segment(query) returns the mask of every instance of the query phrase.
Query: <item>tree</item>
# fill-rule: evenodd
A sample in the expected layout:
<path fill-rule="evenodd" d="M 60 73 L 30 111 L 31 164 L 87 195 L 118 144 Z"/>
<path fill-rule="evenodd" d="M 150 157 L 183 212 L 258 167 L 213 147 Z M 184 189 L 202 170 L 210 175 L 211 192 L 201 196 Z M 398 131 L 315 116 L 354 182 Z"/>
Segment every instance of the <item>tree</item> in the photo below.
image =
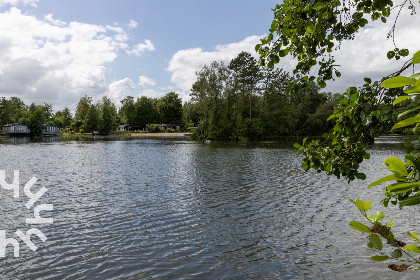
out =
<path fill-rule="evenodd" d="M 405 1 L 400 5 L 395 6 L 391 0 L 375 1 L 365 0 L 343 1 L 335 0 L 331 1 L 319 0 L 315 1 L 285 0 L 282 4 L 276 6 L 270 34 L 255 47 L 260 55 L 260 62 L 272 67 L 289 53 L 298 62 L 294 72 L 299 79 L 312 81 L 316 78 L 319 85 L 325 87 L 325 81 L 341 76 L 331 52 L 335 46 L 336 50 L 342 41 L 354 38 L 359 30 L 369 22 L 364 15 L 369 15 L 371 19 L 386 22 L 393 7 L 401 9 L 408 3 L 414 14 L 414 7 L 410 1 Z M 334 128 L 326 134 L 323 141 L 315 140 L 307 143 L 305 138 L 302 145 L 294 145 L 306 155 L 301 166 L 308 171 L 312 167 L 319 172 L 324 171 L 329 175 L 342 176 L 351 181 L 355 179 L 366 179 L 365 174 L 358 172 L 361 161 L 370 157 L 366 149 L 374 143 L 374 138 L 393 129 L 415 125 L 414 134 L 418 131 L 420 115 L 405 119 L 394 125 L 396 117 L 396 105 L 420 92 L 420 72 L 409 77 L 399 77 L 400 73 L 411 65 L 407 62 L 402 68 L 385 78 L 381 84 L 365 77 L 365 83 L 361 89 L 350 86 L 329 119 L 335 122 Z M 420 153 L 418 138 L 414 144 L 406 143 L 409 148 L 404 162 L 396 158 L 390 157 L 384 162 L 393 174 L 372 183 L 367 187 L 393 182 L 384 189 L 385 198 L 382 202 L 387 207 L 390 200 L 394 204 L 399 203 L 400 207 L 420 204 L 420 177 Z M 372 203 L 359 200 L 351 200 L 373 226 L 369 227 L 353 220 L 350 225 L 353 229 L 370 234 L 368 248 L 380 252 L 381 256 L 372 256 L 372 260 L 380 262 L 391 258 L 382 251 L 382 239 L 395 248 L 390 257 L 396 259 L 405 254 L 412 263 L 420 264 L 417 258 L 412 257 L 411 252 L 420 252 L 420 246 L 407 245 L 396 239 L 391 231 L 392 223 L 384 224 L 380 222 L 386 214 L 379 212 L 373 215 L 366 214 Z M 398 59 L 409 54 L 408 49 L 400 49 L 396 47 L 388 52 L 386 57 Z M 399 265 L 391 264 L 388 268 L 399 271 L 405 270 L 410 266 L 403 264 Z M 316 64 L 320 65 L 317 76 L 305 77 Z M 413 56 L 411 64 L 420 63 L 420 51 Z M 408 233 L 412 240 L 420 242 L 415 233 Z M 395 30 L 395 22 L 388 36 L 393 38 Z M 402 119 L 414 110 L 398 115 Z"/>
<path fill-rule="evenodd" d="M 158 111 L 161 116 L 162 120 L 163 123 L 172 124 L 180 124 L 182 119 L 182 101 L 175 92 L 170 92 L 163 97 L 158 101 L 157 106 Z"/>
<path fill-rule="evenodd" d="M 92 105 L 92 98 L 85 95 L 85 96 L 80 99 L 76 107 L 76 110 L 74 120 L 75 122 L 74 127 L 76 130 L 77 131 L 82 124 L 84 120 L 88 110 Z"/>
<path fill-rule="evenodd" d="M 61 111 L 57 111 L 54 116 L 53 119 L 53 123 L 58 127 L 63 129 L 71 125 L 72 121 L 73 120 L 72 115 L 68 107 L 66 107 Z"/>
<path fill-rule="evenodd" d="M 115 105 L 112 102 L 109 98 L 105 97 L 103 97 L 101 101 L 98 105 L 99 111 L 99 119 L 100 117 L 99 126 L 99 130 L 100 134 L 104 134 L 104 135 L 108 134 L 114 130 L 115 130 L 117 123 L 117 114 Z"/>
<path fill-rule="evenodd" d="M 160 122 L 160 117 L 157 109 L 157 105 L 158 101 L 156 99 L 150 98 L 143 96 L 142 96 L 136 100 L 135 105 L 135 124 L 145 129 L 147 124 L 156 124 Z"/>
<path fill-rule="evenodd" d="M 48 104 L 40 105 L 35 105 L 33 102 L 29 107 L 29 109 L 26 114 L 24 118 L 24 122 L 28 127 L 30 130 L 32 135 L 38 136 L 42 134 L 43 123 L 44 124 L 48 123 L 51 119 L 52 115 L 52 105 Z"/>
<path fill-rule="evenodd" d="M 134 97 L 130 96 L 128 96 L 122 100 L 121 101 L 122 105 L 119 111 L 120 118 L 122 123 L 125 124 L 132 126 L 136 123 L 136 109 L 134 99 Z"/>
<path fill-rule="evenodd" d="M 331 53 L 333 49 L 339 49 L 341 41 L 353 39 L 358 31 L 368 23 L 367 17 L 374 21 L 380 18 L 382 22 L 386 22 L 394 5 L 391 0 L 376 1 L 366 0 L 341 1 L 337 0 L 319 0 L 315 1 L 295 0 L 286 0 L 274 7 L 274 18 L 268 36 L 260 41 L 256 48 L 260 55 L 261 64 L 272 67 L 279 62 L 281 58 L 289 54 L 298 61 L 293 73 L 299 75 L 307 75 L 314 66 L 318 65 L 317 82 L 321 87 L 325 87 L 325 81 L 341 76 L 335 63 L 334 57 Z M 408 49 L 400 49 L 395 45 L 395 49 L 388 52 L 387 57 L 399 59 L 409 54 Z M 415 10 L 410 0 L 395 7 L 401 9 L 408 4 L 410 9 Z M 395 23 L 388 36 L 393 38 L 395 30 Z M 312 76 L 308 79 L 313 81 L 316 76 Z"/>
<path fill-rule="evenodd" d="M 100 113 L 98 108 L 94 105 L 90 105 L 87 110 L 85 114 L 84 119 L 81 126 L 80 125 L 80 129 L 83 129 L 83 131 L 88 133 L 92 133 L 92 134 L 99 129 L 100 121 Z"/>

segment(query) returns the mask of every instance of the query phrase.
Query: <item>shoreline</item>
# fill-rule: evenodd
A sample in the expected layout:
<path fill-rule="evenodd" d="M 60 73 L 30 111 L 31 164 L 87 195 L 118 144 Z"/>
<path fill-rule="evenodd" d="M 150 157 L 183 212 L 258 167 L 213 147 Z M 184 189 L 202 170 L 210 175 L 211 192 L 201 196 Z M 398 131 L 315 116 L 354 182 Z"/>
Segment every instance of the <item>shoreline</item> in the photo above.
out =
<path fill-rule="evenodd" d="M 182 139 L 188 139 L 191 137 L 192 133 L 188 132 L 180 132 L 178 133 L 132 133 L 116 134 L 118 133 L 107 135 L 98 135 L 86 134 L 82 135 L 74 134 L 62 135 L 58 135 L 58 137 L 63 138 L 79 138 L 100 139 L 106 139 L 131 138 L 135 139 L 148 138 L 154 138 L 169 139 L 173 138 Z"/>

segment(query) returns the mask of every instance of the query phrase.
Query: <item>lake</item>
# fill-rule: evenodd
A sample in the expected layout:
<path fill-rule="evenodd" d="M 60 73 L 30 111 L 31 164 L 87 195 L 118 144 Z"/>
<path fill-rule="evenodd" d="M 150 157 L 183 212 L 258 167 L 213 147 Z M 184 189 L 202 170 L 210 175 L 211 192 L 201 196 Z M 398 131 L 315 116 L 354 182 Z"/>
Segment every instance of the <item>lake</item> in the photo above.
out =
<path fill-rule="evenodd" d="M 368 235 L 353 231 L 348 225 L 351 220 L 362 221 L 362 217 L 348 199 L 373 200 L 373 210 L 383 210 L 387 215 L 385 221 L 395 216 L 396 230 L 401 238 L 408 231 L 419 231 L 420 217 L 408 221 L 410 214 L 419 212 L 416 207 L 399 211 L 396 206 L 380 207 L 382 186 L 366 190 L 366 185 L 387 173 L 378 169 L 384 167 L 383 160 L 390 156 L 404 156 L 402 139 L 397 137 L 382 137 L 371 150 L 371 159 L 363 163 L 363 170 L 367 175 L 367 180 L 350 183 L 313 172 L 304 172 L 300 167 L 302 157 L 293 147 L 294 139 L 286 139 L 279 143 L 239 144 L 205 143 L 183 140 L 138 139 L 127 141 L 59 141 L 55 138 L 39 142 L 28 142 L 23 139 L 3 141 L 0 147 L 1 169 L 6 171 L 7 182 L 12 182 L 14 169 L 20 172 L 20 197 L 14 199 L 13 191 L 0 188 L 2 224 L 0 230 L 5 230 L 7 238 L 15 238 L 20 244 L 20 257 L 13 258 L 13 246 L 7 246 L 6 256 L 0 259 L 0 279 L 412 279 L 419 276 L 418 272 L 399 273 L 387 269 L 387 263 L 375 263 L 369 260 L 373 252 L 365 251 Z M 20 229 L 24 233 L 35 226 L 48 238 L 43 242 L 36 236 L 31 239 L 38 248 L 34 253 L 14 232 Z M 31 189 L 33 194 L 43 186 L 48 189 L 30 210 L 24 204 L 29 200 L 24 194 L 24 186 L 35 175 L 38 179 Z M 41 204 L 53 204 L 53 210 L 40 212 L 41 217 L 54 219 L 52 224 L 29 225 L 25 219 L 34 216 L 34 207 Z"/>

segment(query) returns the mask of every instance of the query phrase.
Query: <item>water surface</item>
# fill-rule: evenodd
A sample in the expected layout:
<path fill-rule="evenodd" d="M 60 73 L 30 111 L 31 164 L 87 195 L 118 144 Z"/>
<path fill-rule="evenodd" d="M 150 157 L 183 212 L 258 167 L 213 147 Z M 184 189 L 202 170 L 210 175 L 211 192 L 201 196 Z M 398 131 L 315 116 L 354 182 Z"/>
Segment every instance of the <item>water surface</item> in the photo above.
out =
<path fill-rule="evenodd" d="M 44 243 L 34 237 L 33 241 L 40 247 L 34 253 L 21 241 L 20 258 L 14 258 L 10 247 L 5 258 L 0 258 L 0 275 L 5 279 L 413 279 L 417 272 L 399 273 L 388 270 L 385 263 L 369 262 L 370 253 L 366 251 L 367 236 L 351 230 L 348 225 L 352 219 L 363 220 L 347 198 L 372 200 L 376 210 L 383 210 L 396 218 L 397 232 L 416 231 L 420 221 L 410 216 L 417 208 L 399 211 L 395 208 L 384 209 L 379 206 L 381 187 L 367 191 L 365 185 L 385 174 L 378 173 L 386 157 L 403 155 L 401 139 L 392 137 L 378 139 L 378 144 L 371 150 L 372 158 L 362 165 L 368 176 L 366 182 L 347 182 L 312 172 L 306 173 L 300 169 L 301 155 L 292 148 L 293 140 L 287 139 L 281 143 L 246 144 L 206 143 L 143 139 L 127 141 L 55 141 L 32 143 L 21 139 L 0 144 L 1 170 L 6 170 L 9 182 L 15 169 L 20 171 L 21 187 L 35 174 L 40 180 L 36 187 L 45 186 L 48 190 L 38 203 L 49 203 L 55 205 L 52 213 L 42 212 L 42 216 L 54 218 L 54 224 L 38 226 L 48 238 Z M 2 227 L 9 237 L 17 238 L 12 234 L 18 229 L 29 230 L 24 219 L 32 214 L 25 206 L 26 198 L 13 199 L 11 192 L 0 188 Z"/>

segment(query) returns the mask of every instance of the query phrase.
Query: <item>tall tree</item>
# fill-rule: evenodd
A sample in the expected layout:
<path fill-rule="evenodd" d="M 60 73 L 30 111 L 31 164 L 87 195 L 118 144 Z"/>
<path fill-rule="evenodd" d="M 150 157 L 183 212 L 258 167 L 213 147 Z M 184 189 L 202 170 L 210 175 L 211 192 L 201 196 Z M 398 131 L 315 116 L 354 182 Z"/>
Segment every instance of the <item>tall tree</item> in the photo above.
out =
<path fill-rule="evenodd" d="M 117 123 L 117 114 L 115 105 L 112 102 L 109 98 L 105 97 L 103 97 L 98 107 L 99 107 L 100 117 L 99 132 L 102 134 L 106 135 L 115 130 Z"/>
<path fill-rule="evenodd" d="M 68 107 L 66 107 L 61 111 L 57 111 L 54 116 L 53 119 L 53 123 L 58 127 L 63 129 L 71 125 L 72 121 L 73 120 L 72 115 Z"/>
<path fill-rule="evenodd" d="M 156 124 L 161 122 L 159 114 L 157 109 L 157 105 L 158 101 L 156 99 L 145 97 L 147 96 L 142 96 L 136 100 L 135 105 L 135 123 L 136 125 L 141 127 L 141 128 L 145 129 L 147 124 Z"/>
<path fill-rule="evenodd" d="M 94 132 L 99 130 L 100 120 L 100 113 L 98 107 L 92 104 L 88 108 L 85 114 L 84 119 L 81 126 L 80 125 L 80 129 L 83 129 L 84 132 L 91 133 L 93 134 Z"/>
<path fill-rule="evenodd" d="M 134 125 L 136 122 L 136 109 L 135 104 L 134 97 L 130 96 L 128 96 L 121 100 L 122 105 L 119 111 L 120 119 L 121 117 L 121 122 L 124 124 Z"/>
<path fill-rule="evenodd" d="M 84 120 L 88 110 L 92 105 L 92 97 L 88 97 L 86 94 L 84 97 L 80 98 L 80 99 L 76 107 L 75 115 L 74 119 L 75 123 L 75 128 L 77 131 L 82 124 Z"/>
<path fill-rule="evenodd" d="M 180 97 L 175 92 L 171 92 L 160 98 L 157 104 L 157 107 L 158 111 L 161 116 L 162 120 L 163 123 L 172 124 L 180 124 L 182 120 L 182 101 Z"/>

